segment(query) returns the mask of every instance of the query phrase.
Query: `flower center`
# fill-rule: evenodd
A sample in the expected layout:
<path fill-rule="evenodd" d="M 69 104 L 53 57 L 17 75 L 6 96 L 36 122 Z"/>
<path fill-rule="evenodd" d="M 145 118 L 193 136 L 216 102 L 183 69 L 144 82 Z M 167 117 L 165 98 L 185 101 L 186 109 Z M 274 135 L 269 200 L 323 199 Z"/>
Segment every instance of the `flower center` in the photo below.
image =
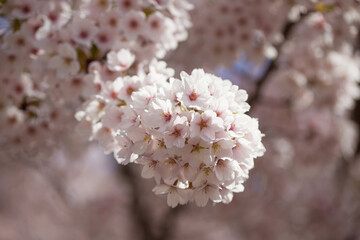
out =
<path fill-rule="evenodd" d="M 84 39 L 88 38 L 89 34 L 87 31 L 84 30 L 80 32 L 79 37 L 83 39 Z"/>
<path fill-rule="evenodd" d="M 138 26 L 138 22 L 135 20 L 131 20 L 129 24 L 132 29 L 136 29 Z"/>
<path fill-rule="evenodd" d="M 179 137 L 180 135 L 180 131 L 178 129 L 174 129 L 176 130 L 171 134 L 174 135 L 175 137 Z"/>
<path fill-rule="evenodd" d="M 126 90 L 126 92 L 129 96 L 133 93 L 134 89 L 134 87 L 133 89 L 130 85 Z"/>
<path fill-rule="evenodd" d="M 202 119 L 199 124 L 200 128 L 201 131 L 202 129 L 207 127 L 207 121 L 206 121 Z"/>
<path fill-rule="evenodd" d="M 168 113 L 162 113 L 165 121 L 168 122 L 171 120 L 172 116 L 170 112 L 166 112 Z"/>
<path fill-rule="evenodd" d="M 194 91 L 189 95 L 189 99 L 192 101 L 196 101 L 198 97 L 198 96 Z"/>
<path fill-rule="evenodd" d="M 103 34 L 100 34 L 98 37 L 98 38 L 101 43 L 105 43 L 108 42 L 108 38 L 107 35 Z"/>

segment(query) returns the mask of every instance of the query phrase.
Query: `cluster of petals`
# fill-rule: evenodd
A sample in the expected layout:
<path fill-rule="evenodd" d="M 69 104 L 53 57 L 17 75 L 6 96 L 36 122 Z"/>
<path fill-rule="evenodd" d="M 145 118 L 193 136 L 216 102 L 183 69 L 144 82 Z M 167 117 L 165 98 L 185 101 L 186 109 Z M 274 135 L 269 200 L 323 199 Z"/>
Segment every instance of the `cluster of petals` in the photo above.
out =
<path fill-rule="evenodd" d="M 303 24 L 296 29 L 288 42 L 284 46 L 281 61 L 282 66 L 274 75 L 275 82 L 271 87 L 273 97 L 277 94 L 277 98 L 287 98 L 294 110 L 315 109 L 326 109 L 338 116 L 345 117 L 349 110 L 354 107 L 354 100 L 360 96 L 360 91 L 358 87 L 360 76 L 358 57 L 353 57 L 353 42 L 356 41 L 358 31 L 352 31 L 353 25 L 360 23 L 360 10 L 355 18 L 353 15 L 352 21 L 346 18 L 353 10 L 342 9 L 338 9 L 334 7 L 333 11 L 328 13 L 316 12 L 311 14 L 305 19 Z M 342 22 L 343 27 L 340 33 L 337 29 L 337 22 Z M 300 60 L 298 56 L 301 54 L 305 55 Z"/>
<path fill-rule="evenodd" d="M 40 46 L 42 46 L 50 39 L 55 42 L 70 42 L 78 45 L 81 49 L 95 45 L 100 52 L 104 53 L 111 49 L 127 48 L 136 53 L 139 60 L 146 59 L 148 60 L 154 57 L 163 57 L 167 51 L 176 48 L 179 41 L 184 41 L 187 37 L 187 29 L 191 26 L 188 11 L 192 9 L 192 5 L 185 0 L 158 1 L 150 0 L 96 0 L 92 1 L 86 0 L 75 1 L 75 0 L 48 1 L 28 0 L 24 1 L 20 0 L 14 1 L 5 1 L 0 11 L 16 28 L 20 28 L 22 24 L 32 23 L 37 40 L 44 39 Z"/>
<path fill-rule="evenodd" d="M 228 67 L 241 56 L 246 56 L 247 60 L 259 65 L 263 64 L 265 59 L 273 59 L 279 54 L 275 48 L 283 41 L 283 34 L 289 30 L 289 26 L 298 21 L 301 15 L 310 12 L 317 12 L 324 13 L 327 27 L 331 26 L 331 35 L 336 36 L 335 43 L 339 44 L 338 38 L 348 40 L 356 34 L 360 12 L 357 1 L 327 0 L 328 1 L 306 0 L 289 1 L 285 0 L 246 0 L 238 1 L 226 0 L 222 1 L 206 0 L 191 0 L 195 7 L 191 14 L 193 25 L 189 32 L 189 37 L 188 41 L 181 43 L 175 52 L 169 55 L 168 61 L 182 69 L 188 71 L 195 66 L 211 70 L 220 65 Z M 306 26 L 303 37 L 309 36 L 309 31 L 314 32 Z M 303 38 L 302 42 L 309 43 L 309 39 Z M 321 20 L 317 23 L 321 26 Z"/>
<path fill-rule="evenodd" d="M 14 0 L 0 2 L 0 18 L 7 23 L 1 31 L 0 38 L 0 81 L 2 88 L 0 92 L 0 142 L 1 152 L 13 153 L 17 149 L 26 152 L 44 152 L 65 143 L 69 141 L 61 136 L 70 135 L 76 123 L 74 116 L 77 109 L 82 103 L 99 91 L 101 79 L 111 80 L 154 58 L 161 58 L 170 50 L 176 48 L 178 42 L 186 39 L 190 22 L 188 12 L 192 7 L 186 0 L 156 1 L 148 0 Z M 16 146 L 13 152 L 9 145 Z M 72 134 L 74 138 L 79 134 Z"/>
<path fill-rule="evenodd" d="M 262 116 L 267 119 L 267 124 L 271 124 L 271 128 L 286 136 L 295 149 L 295 159 L 302 161 L 307 160 L 314 163 L 327 159 L 352 156 L 356 149 L 357 129 L 349 114 L 355 107 L 355 102 L 360 96 L 359 84 L 360 80 L 360 68 L 358 56 L 354 55 L 354 45 L 358 37 L 358 30 L 353 27 L 360 23 L 360 9 L 354 6 L 352 1 L 346 3 L 341 1 L 323 1 L 315 5 L 309 4 L 314 10 L 307 15 L 292 31 L 282 50 L 278 63 L 278 69 L 272 73 L 271 79 L 265 88 L 263 94 L 264 106 L 271 102 L 276 110 L 269 111 L 262 108 Z M 331 146 L 326 152 L 318 152 L 324 146 Z M 304 145 L 309 145 L 306 152 L 302 150 Z"/>
<path fill-rule="evenodd" d="M 272 58 L 276 56 L 276 51 L 272 44 L 275 37 L 281 32 L 283 22 L 287 19 L 287 15 L 293 4 L 283 0 L 268 1 L 264 0 L 244 0 L 240 1 L 226 0 L 221 1 L 205 0 L 192 0 L 195 7 L 191 14 L 193 25 L 189 32 L 189 40 L 180 44 L 178 49 L 174 53 L 169 55 L 169 61 L 180 65 L 182 69 L 189 71 L 194 66 L 210 69 L 220 65 L 229 66 L 243 54 L 245 54 L 249 60 L 262 65 L 265 58 Z"/>
<path fill-rule="evenodd" d="M 122 164 L 135 163 L 143 165 L 142 176 L 146 178 L 154 178 L 157 184 L 153 191 L 157 194 L 167 194 L 168 205 L 174 207 L 194 200 L 197 206 L 205 206 L 209 200 L 215 203 L 221 202 L 228 203 L 232 200 L 233 192 L 243 192 L 243 183 L 248 177 L 249 170 L 254 166 L 253 159 L 262 155 L 265 150 L 261 142 L 262 135 L 258 128 L 258 121 L 244 113 L 249 110 L 249 106 L 246 102 L 247 93 L 236 86 L 213 75 L 205 73 L 202 69 L 194 69 L 190 76 L 186 72 L 181 72 L 181 79 L 172 78 L 173 70 L 164 68 L 165 63 L 153 62 L 148 70 L 136 76 L 119 77 L 106 85 L 97 97 L 89 101 L 77 115 L 80 124 L 89 128 L 90 137 L 99 141 L 107 152 L 113 152 L 118 162 Z"/>

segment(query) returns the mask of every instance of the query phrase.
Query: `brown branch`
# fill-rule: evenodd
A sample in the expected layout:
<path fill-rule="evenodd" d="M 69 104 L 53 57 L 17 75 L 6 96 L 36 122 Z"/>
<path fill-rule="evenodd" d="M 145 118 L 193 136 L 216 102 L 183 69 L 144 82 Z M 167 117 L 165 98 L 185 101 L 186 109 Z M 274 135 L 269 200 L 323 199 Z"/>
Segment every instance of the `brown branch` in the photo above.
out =
<path fill-rule="evenodd" d="M 355 107 L 353 112 L 352 113 L 352 120 L 356 123 L 358 130 L 357 128 L 358 134 L 357 144 L 356 146 L 355 155 L 359 154 L 360 152 L 360 120 L 360 99 L 358 99 L 355 104 Z"/>
<path fill-rule="evenodd" d="M 173 230 L 174 230 L 176 225 L 175 222 L 178 216 L 181 212 L 183 212 L 186 207 L 185 205 L 181 205 L 174 208 L 172 208 L 168 211 L 163 220 L 161 225 L 160 234 L 157 239 L 158 240 L 164 240 L 171 239 L 173 234 Z"/>
<path fill-rule="evenodd" d="M 353 46 L 353 55 L 355 55 L 356 57 L 356 55 L 360 50 L 360 26 L 358 23 L 357 29 L 358 33 L 357 31 L 357 36 L 355 38 Z"/>
<path fill-rule="evenodd" d="M 175 208 L 171 208 L 165 215 L 160 224 L 159 234 L 155 234 L 153 230 L 154 226 L 148 214 L 148 208 L 141 202 L 142 192 L 138 181 L 138 177 L 130 165 L 125 166 L 119 165 L 118 170 L 121 177 L 125 177 L 129 184 L 132 198 L 131 206 L 131 210 L 142 236 L 141 239 L 148 240 L 164 240 L 171 239 L 173 231 L 176 225 L 175 224 L 176 219 L 186 206 L 179 206 Z"/>
<path fill-rule="evenodd" d="M 138 228 L 141 233 L 141 239 L 148 240 L 155 240 L 157 239 L 151 229 L 152 229 L 151 221 L 148 215 L 147 209 L 141 202 L 141 198 L 142 192 L 140 187 L 138 181 L 137 177 L 130 165 L 122 166 L 124 165 L 118 165 L 118 170 L 121 176 L 125 177 L 129 184 L 132 198 L 131 205 L 131 210 L 137 224 L 138 224 Z"/>
<path fill-rule="evenodd" d="M 270 75 L 276 68 L 278 59 L 281 54 L 282 47 L 289 38 L 290 35 L 295 26 L 302 22 L 303 19 L 313 12 L 313 11 L 308 10 L 307 12 L 301 14 L 299 19 L 295 22 L 291 21 L 287 21 L 283 27 L 282 31 L 283 39 L 280 43 L 274 45 L 275 48 L 277 52 L 277 56 L 274 58 L 270 60 L 270 63 L 264 74 L 258 80 L 255 89 L 255 91 L 248 101 L 249 104 L 252 105 L 256 104 L 260 97 L 264 84 L 268 79 Z"/>

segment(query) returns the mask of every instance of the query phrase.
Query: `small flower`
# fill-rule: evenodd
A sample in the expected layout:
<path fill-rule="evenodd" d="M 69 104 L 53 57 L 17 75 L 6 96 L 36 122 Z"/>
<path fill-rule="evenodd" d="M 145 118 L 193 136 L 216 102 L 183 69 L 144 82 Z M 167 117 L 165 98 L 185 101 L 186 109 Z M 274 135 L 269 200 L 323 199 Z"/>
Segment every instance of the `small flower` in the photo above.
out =
<path fill-rule="evenodd" d="M 101 25 L 106 27 L 110 27 L 115 33 L 118 32 L 118 29 L 120 25 L 121 17 L 121 13 L 117 10 L 110 10 L 103 16 L 102 17 L 100 20 Z"/>
<path fill-rule="evenodd" d="M 179 204 L 184 204 L 185 201 L 184 200 L 180 193 L 181 190 L 176 187 L 163 184 L 156 186 L 153 190 L 154 193 L 155 191 L 155 194 L 167 194 L 167 201 L 168 205 L 174 208 L 175 207 Z"/>
<path fill-rule="evenodd" d="M 190 76 L 184 72 L 181 73 L 182 87 L 182 91 L 177 95 L 181 103 L 188 107 L 197 109 L 201 109 L 204 105 L 210 98 L 210 93 L 208 89 L 208 85 L 206 81 L 208 77 L 205 74 L 203 70 L 194 70 Z"/>
<path fill-rule="evenodd" d="M 125 136 L 124 136 L 119 135 L 115 137 L 117 144 L 118 147 L 116 151 L 114 151 L 114 156 L 118 163 L 121 164 L 125 165 L 129 163 L 133 162 L 138 158 L 138 154 L 134 153 L 134 151 L 137 147 L 132 140 Z"/>
<path fill-rule="evenodd" d="M 161 176 L 165 183 L 171 184 L 177 180 L 181 166 L 179 165 L 178 160 L 174 157 L 169 157 L 160 161 L 159 162 L 159 172 Z"/>
<path fill-rule="evenodd" d="M 126 37 L 132 40 L 136 39 L 139 35 L 143 33 L 143 31 L 145 24 L 145 14 L 142 12 L 133 10 L 126 13 L 121 23 L 122 30 L 124 31 Z"/>
<path fill-rule="evenodd" d="M 77 54 L 75 50 L 71 45 L 67 43 L 62 43 L 64 44 L 60 44 L 57 48 L 57 55 L 54 56 L 49 59 L 49 66 L 50 68 L 55 70 L 57 75 L 59 78 L 63 78 L 69 75 L 73 75 L 77 73 L 80 69 L 80 65 L 78 61 L 77 60 Z"/>
<path fill-rule="evenodd" d="M 150 15 L 147 19 L 147 27 L 148 33 L 147 35 L 152 41 L 159 42 L 169 49 L 175 48 L 177 44 L 177 41 L 172 37 L 175 33 L 176 29 L 174 22 L 159 12 Z"/>
<path fill-rule="evenodd" d="M 20 19 L 24 19 L 28 18 L 35 13 L 38 7 L 39 7 L 37 2 L 34 0 L 15 0 L 14 3 L 15 8 L 13 9 L 12 14 L 15 17 Z"/>
<path fill-rule="evenodd" d="M 59 29 L 65 25 L 71 18 L 71 6 L 66 2 L 63 1 L 59 2 L 50 2 L 46 5 L 45 6 L 45 14 L 50 21 L 53 29 Z"/>
<path fill-rule="evenodd" d="M 223 123 L 222 119 L 217 118 L 216 113 L 211 110 L 206 110 L 206 111 L 200 114 L 199 113 L 195 113 L 190 123 L 190 132 L 191 132 L 190 136 L 193 137 L 198 136 L 202 138 L 203 140 L 207 141 L 211 141 L 215 140 L 215 134 L 220 131 L 224 130 Z"/>
<path fill-rule="evenodd" d="M 143 165 L 143 170 L 142 168 L 141 176 L 144 178 L 155 178 L 156 183 L 160 184 L 161 178 L 159 171 L 159 163 L 158 161 L 153 159 L 150 157 L 145 157 L 145 156 L 140 158 L 136 161 L 140 164 Z"/>
<path fill-rule="evenodd" d="M 216 187 L 210 185 L 206 185 L 194 192 L 194 197 L 196 205 L 202 207 L 206 206 L 210 198 L 213 202 L 219 202 L 222 200 L 221 195 L 219 191 Z"/>
<path fill-rule="evenodd" d="M 149 104 L 149 108 L 148 112 L 144 113 L 143 116 L 144 124 L 148 127 L 154 130 L 161 132 L 163 132 L 172 125 L 175 118 L 175 113 L 174 115 L 172 103 L 168 100 L 165 101 L 160 99 L 155 99 Z"/>
<path fill-rule="evenodd" d="M 107 58 L 108 68 L 112 71 L 123 71 L 128 69 L 133 63 L 135 59 L 135 56 L 129 51 L 125 49 L 121 49 L 120 51 L 112 51 L 107 54 Z"/>
<path fill-rule="evenodd" d="M 241 169 L 236 161 L 232 161 L 228 159 L 218 159 L 215 166 L 215 173 L 217 178 L 221 181 L 230 181 L 234 179 L 236 175 L 237 172 L 241 172 Z"/>
<path fill-rule="evenodd" d="M 144 109 L 148 107 L 152 100 L 156 97 L 158 90 L 159 89 L 155 86 L 150 85 L 148 86 L 143 87 L 138 91 L 133 93 L 131 97 L 131 98 L 133 102 L 133 106 L 138 109 Z"/>
<path fill-rule="evenodd" d="M 188 137 L 190 130 L 189 132 L 189 127 L 188 118 L 184 117 L 177 116 L 172 124 L 171 123 L 172 127 L 167 130 L 168 134 L 164 136 L 164 140 L 167 147 L 170 148 L 174 146 L 178 147 L 179 148 L 183 148 L 185 144 L 186 138 Z"/>
<path fill-rule="evenodd" d="M 183 149 L 183 158 L 189 163 L 191 167 L 196 169 L 200 168 L 201 165 L 211 165 L 213 161 L 214 160 L 212 155 L 210 154 L 211 150 L 211 145 L 207 142 L 198 137 L 196 138 L 191 138 L 188 142 Z"/>
<path fill-rule="evenodd" d="M 105 115 L 103 119 L 102 118 L 103 125 L 113 129 L 118 129 L 125 130 L 138 125 L 139 123 L 137 114 L 131 108 L 127 106 L 121 107 L 114 106 L 110 106 L 105 109 Z"/>
<path fill-rule="evenodd" d="M 104 27 L 98 30 L 94 38 L 94 42 L 98 48 L 104 51 L 111 49 L 115 41 L 116 35 L 113 30 L 109 27 Z"/>
<path fill-rule="evenodd" d="M 97 27 L 92 24 L 92 23 L 85 19 L 79 18 L 77 18 L 72 21 L 71 26 L 72 38 L 73 36 L 74 41 L 80 44 L 82 44 L 86 46 L 90 46 L 91 42 L 93 39 L 95 35 L 98 30 Z"/>
<path fill-rule="evenodd" d="M 139 0 L 116 0 L 117 5 L 119 9 L 122 13 L 124 13 L 128 12 L 133 9 L 137 9 L 139 6 Z"/>
<path fill-rule="evenodd" d="M 105 153 L 109 153 L 114 151 L 116 147 L 116 143 L 114 139 L 114 135 L 111 129 L 106 127 L 101 126 L 101 124 L 98 124 L 98 126 L 96 126 L 97 130 L 95 130 L 95 136 L 99 143 L 104 149 Z"/>

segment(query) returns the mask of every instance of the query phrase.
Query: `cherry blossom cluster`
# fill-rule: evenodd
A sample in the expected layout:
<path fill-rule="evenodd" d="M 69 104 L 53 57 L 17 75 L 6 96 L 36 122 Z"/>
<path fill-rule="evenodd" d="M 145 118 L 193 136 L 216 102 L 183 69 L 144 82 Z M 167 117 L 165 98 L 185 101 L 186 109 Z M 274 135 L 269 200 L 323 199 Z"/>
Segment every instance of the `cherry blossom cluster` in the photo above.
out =
<path fill-rule="evenodd" d="M 191 13 L 193 25 L 189 33 L 189 40 L 179 45 L 179 48 L 168 56 L 168 62 L 172 65 L 180 69 L 190 70 L 194 67 L 203 67 L 210 71 L 220 65 L 225 66 L 229 66 L 242 55 L 246 56 L 248 60 L 256 64 L 262 64 L 265 59 L 271 59 L 277 56 L 276 46 L 284 40 L 283 35 L 290 23 L 294 23 L 298 21 L 301 15 L 308 12 L 317 12 L 324 13 L 324 17 L 329 25 L 331 25 L 332 36 L 334 36 L 334 43 L 338 45 L 345 43 L 341 40 L 348 40 L 356 35 L 359 13 L 358 3 L 354 1 L 331 0 L 327 1 L 307 0 L 292 1 L 278 0 L 269 1 L 265 0 L 253 0 L 237 1 L 227 0 L 223 1 L 205 0 L 193 0 L 195 8 Z"/>
<path fill-rule="evenodd" d="M 348 111 L 354 107 L 354 100 L 360 96 L 360 90 L 358 86 L 360 78 L 359 64 L 355 61 L 347 54 L 334 51 L 330 51 L 320 62 L 317 56 L 309 54 L 304 62 L 296 61 L 293 62 L 296 66 L 278 71 L 274 77 L 274 82 L 280 82 L 268 87 L 272 88 L 271 98 L 273 97 L 286 99 L 289 103 L 291 108 L 296 111 L 299 111 L 311 108 L 318 108 L 316 109 L 326 108 L 334 114 L 340 116 L 345 116 Z M 309 47 L 297 45 L 298 51 L 313 51 Z M 307 68 L 311 62 L 315 67 L 312 69 Z M 309 70 L 305 71 L 301 68 L 306 68 Z M 280 83 L 281 89 L 277 88 Z"/>
<path fill-rule="evenodd" d="M 16 0 L 14 1 L 6 1 L 0 10 L 11 23 L 16 31 L 24 22 L 32 26 L 29 32 L 22 30 L 15 34 L 10 34 L 13 47 L 22 47 L 25 51 L 34 50 L 41 50 L 49 40 L 56 43 L 69 42 L 76 51 L 92 50 L 95 58 L 112 49 L 127 48 L 136 54 L 139 61 L 144 59 L 148 60 L 154 57 L 163 57 L 167 51 L 176 48 L 178 42 L 187 39 L 187 28 L 191 25 L 187 11 L 193 7 L 185 0 L 160 1 L 150 0 L 65 0 L 60 1 L 36 0 Z M 37 44 L 32 41 L 26 41 L 27 34 L 34 34 Z M 44 49 L 49 55 L 55 52 Z M 16 40 L 23 41 L 22 45 Z M 74 66 L 72 71 L 77 71 Z"/>
<path fill-rule="evenodd" d="M 77 112 L 77 117 L 84 125 L 90 128 L 91 138 L 98 140 L 107 152 L 113 152 L 118 162 L 124 164 L 134 162 L 143 165 L 142 177 L 147 178 L 155 178 L 157 185 L 154 189 L 155 194 L 167 194 L 167 204 L 173 207 L 193 200 L 199 206 L 205 206 L 208 201 L 229 203 L 232 199 L 233 192 L 243 192 L 243 182 L 247 179 L 249 170 L 253 167 L 253 159 L 262 155 L 265 150 L 261 142 L 262 135 L 258 128 L 257 120 L 252 118 L 244 113 L 249 110 L 249 105 L 245 102 L 247 98 L 246 92 L 233 85 L 229 81 L 225 81 L 200 69 L 196 69 L 189 75 L 182 71 L 180 79 L 171 78 L 173 71 L 165 68 L 164 62 L 153 62 L 146 74 L 139 74 L 135 76 L 118 77 L 112 82 L 107 82 L 100 94 L 85 105 L 84 110 Z"/>
<path fill-rule="evenodd" d="M 24 159 L 31 152 L 35 154 L 46 152 L 50 153 L 53 148 L 69 142 L 68 137 L 77 124 L 74 115 L 80 105 L 99 90 L 101 79 L 110 80 L 136 68 L 138 64 L 146 64 L 150 59 L 163 57 L 167 51 L 175 48 L 179 42 L 187 38 L 187 29 L 190 25 L 188 11 L 193 7 L 185 0 L 164 1 L 140 0 L 97 0 L 93 1 L 85 0 L 74 1 L 61 0 L 17 0 L 13 1 L 0 1 L 0 14 L 7 23 L 7 29 L 2 29 L 0 37 L 0 80 L 2 87 L 0 97 L 0 144 L 2 152 L 14 156 L 13 152 L 25 152 Z M 75 139 L 82 134 L 72 134 Z M 94 68 L 99 72 L 94 75 Z"/>
<path fill-rule="evenodd" d="M 206 0 L 192 0 L 196 8 L 191 12 L 192 16 L 193 27 L 190 31 L 188 41 L 182 43 L 176 51 L 169 56 L 169 61 L 175 65 L 180 65 L 182 69 L 191 69 L 195 66 L 210 69 L 220 65 L 227 66 L 231 65 L 241 54 L 245 54 L 252 61 L 258 63 L 262 63 L 265 58 L 272 58 L 276 56 L 276 51 L 272 43 L 282 29 L 282 24 L 287 18 L 289 11 L 293 5 L 289 1 L 279 0 L 272 1 L 262 0 L 248 0 L 240 1 L 226 0 L 222 1 Z M 190 53 L 192 59 L 187 59 Z"/>
<path fill-rule="evenodd" d="M 298 141 L 316 140 L 317 144 L 312 144 L 314 153 L 318 144 L 332 145 L 333 155 L 344 154 L 349 156 L 353 153 L 356 136 L 354 126 L 348 118 L 349 110 L 353 109 L 355 100 L 360 97 L 360 90 L 358 85 L 360 80 L 359 62 L 358 58 L 353 56 L 353 46 L 357 36 L 357 31 L 352 30 L 355 24 L 360 22 L 360 12 L 355 12 L 351 9 L 335 7 L 331 12 L 315 12 L 309 15 L 300 26 L 294 30 L 293 34 L 283 48 L 283 53 L 279 60 L 279 69 L 275 71 L 264 95 L 264 99 L 270 100 L 279 105 L 283 110 L 291 113 L 300 135 L 303 139 L 297 139 L 292 136 L 295 146 L 300 145 Z M 294 131 L 286 126 L 279 126 L 285 132 Z M 339 21 L 343 22 L 341 32 L 337 31 Z M 298 55 L 303 55 L 300 60 Z"/>
<path fill-rule="evenodd" d="M 264 161 L 258 163 L 247 183 L 246 190 L 241 199 L 235 199 L 239 212 L 247 214 L 242 220 L 236 220 L 239 214 L 232 214 L 233 209 L 229 209 L 228 214 L 233 216 L 227 224 L 238 221 L 238 225 L 245 226 L 247 233 L 240 236 L 251 239 L 276 238 L 297 239 L 297 234 L 311 238 L 340 238 L 351 234 L 341 227 L 336 226 L 342 222 L 355 217 L 346 210 L 357 202 L 359 192 L 353 189 L 348 191 L 351 187 L 351 180 L 338 185 L 345 178 L 351 178 L 343 171 L 353 171 L 354 165 L 346 165 L 352 161 L 358 139 L 358 127 L 351 119 L 350 114 L 359 98 L 359 84 L 360 74 L 359 69 L 358 46 L 360 6 L 358 1 L 343 1 L 306 1 L 295 1 L 305 5 L 307 14 L 292 27 L 279 51 L 279 57 L 275 62 L 275 67 L 265 82 L 260 95 L 252 109 L 252 114 L 258 117 L 266 137 L 264 141 L 267 151 Z M 253 228 L 261 226 L 263 233 L 253 236 Z M 218 214 L 226 212 L 224 207 Z M 274 203 L 269 210 L 269 202 Z M 254 202 L 254 196 L 260 200 Z M 359 180 L 355 186 L 359 188 Z M 292 229 L 297 224 L 297 230 Z M 250 204 L 252 210 L 248 210 Z"/>
<path fill-rule="evenodd" d="M 52 99 L 46 98 L 40 95 L 35 94 L 27 95 L 26 89 L 22 89 L 22 85 L 15 86 L 16 90 L 15 95 L 13 90 L 15 84 L 3 83 L 2 87 L 9 92 L 8 97 L 17 97 L 22 96 L 20 102 L 7 104 L 1 109 L 0 120 L 0 129 L 1 133 L 0 138 L 0 155 L 1 161 L 8 161 L 12 159 L 23 160 L 31 158 L 36 161 L 46 159 L 52 154 L 53 148 L 58 147 L 60 139 L 71 144 L 72 139 L 67 133 L 72 131 L 71 126 L 75 126 L 76 122 L 73 119 L 73 112 L 66 107 L 63 102 L 57 102 Z M 26 81 L 27 76 L 19 76 L 18 81 Z M 64 121 L 68 124 L 64 126 Z"/>

